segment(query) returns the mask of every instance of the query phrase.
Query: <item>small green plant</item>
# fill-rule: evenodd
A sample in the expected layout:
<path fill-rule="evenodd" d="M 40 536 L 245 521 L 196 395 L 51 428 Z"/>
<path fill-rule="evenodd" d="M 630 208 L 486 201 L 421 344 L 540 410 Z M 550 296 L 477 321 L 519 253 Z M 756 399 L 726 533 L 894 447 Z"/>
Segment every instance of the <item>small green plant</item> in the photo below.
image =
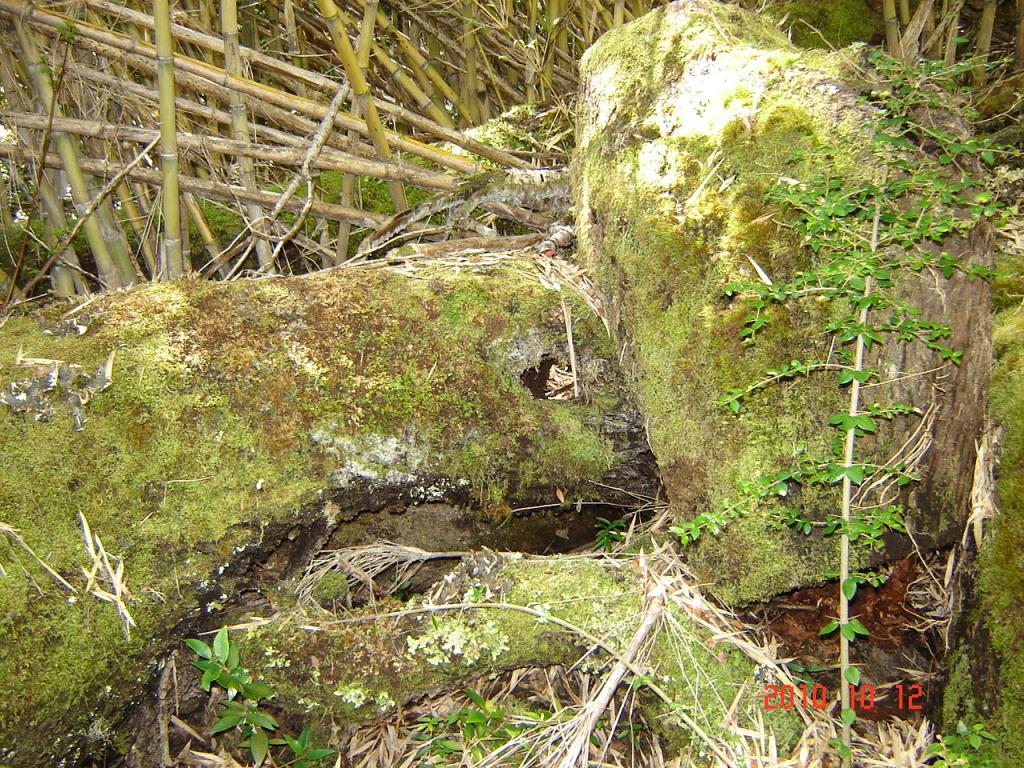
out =
<path fill-rule="evenodd" d="M 958 723 L 956 735 L 940 736 L 937 741 L 930 745 L 927 754 L 938 758 L 932 764 L 933 768 L 951 768 L 956 765 L 966 768 L 995 768 L 995 763 L 984 754 L 983 748 L 986 742 L 996 741 L 996 737 L 987 731 L 982 723 L 968 726 L 962 721 Z"/>
<path fill-rule="evenodd" d="M 70 45 L 74 44 L 79 32 L 77 27 L 71 20 L 67 20 L 60 23 L 56 28 L 60 36 L 66 43 Z"/>
<path fill-rule="evenodd" d="M 626 521 L 622 519 L 611 520 L 601 517 L 597 517 L 595 526 L 596 532 L 595 541 L 595 545 L 598 550 L 609 551 L 613 548 L 615 544 L 624 540 L 624 531 L 626 527 Z"/>
<path fill-rule="evenodd" d="M 253 680 L 248 671 L 240 665 L 240 651 L 237 643 L 230 640 L 227 627 L 222 627 L 215 635 L 212 646 L 196 638 L 185 639 L 186 644 L 199 658 L 192 662 L 202 672 L 201 685 L 208 692 L 215 683 L 226 690 L 227 696 L 223 702 L 221 715 L 211 729 L 211 735 L 238 728 L 243 738 L 239 745 L 248 748 L 256 766 L 261 766 L 266 759 L 271 746 L 285 746 L 292 752 L 293 758 L 282 764 L 296 768 L 308 768 L 314 763 L 334 754 L 334 750 L 310 746 L 308 729 L 304 729 L 296 739 L 287 735 L 271 736 L 279 727 L 277 720 L 270 714 L 260 708 L 260 701 L 274 697 L 273 690 L 267 683 Z"/>
<path fill-rule="evenodd" d="M 509 741 L 534 723 L 548 719 L 551 713 L 544 711 L 533 711 L 513 722 L 513 718 L 502 708 L 473 691 L 466 688 L 464 694 L 474 706 L 454 709 L 446 716 L 421 716 L 417 722 L 417 738 L 425 742 L 417 751 L 417 758 L 425 761 L 421 765 L 447 765 L 450 757 L 456 759 L 461 765 L 463 755 L 471 755 L 474 761 L 480 761 L 490 752 Z"/>

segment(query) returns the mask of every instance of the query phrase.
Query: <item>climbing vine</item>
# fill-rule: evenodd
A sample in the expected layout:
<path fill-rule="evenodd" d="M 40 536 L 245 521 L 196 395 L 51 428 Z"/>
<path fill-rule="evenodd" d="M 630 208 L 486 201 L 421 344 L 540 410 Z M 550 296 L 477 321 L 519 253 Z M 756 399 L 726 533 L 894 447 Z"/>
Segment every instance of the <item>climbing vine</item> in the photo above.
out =
<path fill-rule="evenodd" d="M 969 233 L 982 218 L 1002 215 L 1005 206 L 985 188 L 985 169 L 1011 150 L 978 138 L 966 138 L 932 120 L 925 124 L 917 116 L 948 110 L 949 92 L 973 65 L 970 61 L 949 67 L 929 60 L 911 66 L 877 54 L 873 62 L 883 82 L 867 97 L 879 114 L 872 147 L 879 160 L 880 178 L 858 182 L 825 172 L 804 183 L 785 178 L 766 195 L 786 213 L 788 222 L 815 256 L 814 266 L 784 282 L 773 282 L 759 268 L 757 277 L 729 283 L 723 292 L 748 309 L 739 336 L 751 346 L 772 321 L 772 308 L 799 300 L 816 300 L 833 308 L 824 329 L 833 342 L 824 358 L 787 361 L 724 393 L 716 404 L 739 415 L 747 400 L 785 381 L 829 373 L 847 394 L 847 408 L 830 415 L 828 422 L 835 432 L 829 454 L 805 458 L 774 473 L 739 481 L 737 496 L 672 528 L 683 544 L 695 542 L 706 533 L 717 534 L 731 521 L 765 505 L 773 522 L 808 536 L 817 529 L 840 538 L 839 615 L 820 629 L 822 635 L 838 632 L 840 640 L 840 714 L 844 735 L 833 744 L 847 765 L 851 756 L 850 727 L 857 717 L 850 703 L 850 687 L 860 683 L 860 672 L 849 660 L 850 643 L 870 633 L 848 607 L 867 575 L 850 571 L 850 543 L 880 548 L 885 531 L 905 532 L 899 489 L 919 479 L 917 470 L 934 410 L 926 403 L 872 402 L 863 397 L 867 386 L 887 383 L 882 372 L 864 362 L 872 349 L 889 341 L 920 344 L 937 354 L 939 365 L 959 365 L 962 352 L 949 345 L 950 326 L 927 317 L 893 290 L 900 275 L 931 269 L 948 279 L 960 272 L 970 280 L 992 276 L 989 267 L 965 263 L 941 247 L 949 235 Z M 878 435 L 884 424 L 898 417 L 917 418 L 916 440 L 885 460 L 861 456 L 856 449 L 858 438 Z M 795 486 L 842 486 L 840 511 L 825 521 L 813 521 L 785 502 Z"/>

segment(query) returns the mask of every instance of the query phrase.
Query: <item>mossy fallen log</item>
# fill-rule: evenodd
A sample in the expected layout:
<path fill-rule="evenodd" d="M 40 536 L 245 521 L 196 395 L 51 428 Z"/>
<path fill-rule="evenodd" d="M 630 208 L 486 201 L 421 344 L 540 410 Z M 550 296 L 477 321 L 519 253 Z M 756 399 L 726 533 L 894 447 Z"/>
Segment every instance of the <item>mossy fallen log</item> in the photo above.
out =
<path fill-rule="evenodd" d="M 331 272 L 301 278 L 250 280 L 216 284 L 188 280 L 99 297 L 68 313 L 57 308 L 5 320 L 0 332 L 0 520 L 14 531 L 0 530 L 0 763 L 21 766 L 73 764 L 81 757 L 102 755 L 123 724 L 126 706 L 144 697 L 156 663 L 189 631 L 221 623 L 245 605 L 287 605 L 301 570 L 333 534 L 361 543 L 386 533 L 437 550 L 491 545 L 556 552 L 593 537 L 593 514 L 609 514 L 607 504 L 631 503 L 630 493 L 656 494 L 657 480 L 638 416 L 628 403 L 606 331 L 581 300 L 543 288 L 524 264 L 487 275 L 441 271 L 412 279 L 383 270 Z M 552 373 L 569 360 L 564 311 L 571 311 L 580 398 L 546 399 Z M 89 585 L 81 571 L 94 569 L 83 539 L 83 519 L 108 555 Z M 129 639 L 123 614 L 97 594 L 117 596 L 134 622 Z M 515 507 L 542 508 L 531 513 L 512 514 Z M 41 561 L 75 591 L 58 582 Z"/>
<path fill-rule="evenodd" d="M 930 146 L 885 147 L 875 141 L 882 112 L 863 98 L 869 63 L 860 48 L 829 53 L 798 50 L 771 24 L 733 5 L 695 0 L 671 4 L 603 37 L 582 59 L 574 168 L 579 254 L 609 298 L 615 327 L 636 372 L 638 398 L 649 424 L 653 449 L 679 520 L 746 507 L 744 486 L 835 454 L 831 416 L 846 413 L 848 396 L 824 370 L 851 363 L 827 328 L 862 310 L 819 294 L 841 254 L 829 253 L 828 237 L 818 238 L 819 253 L 806 246 L 797 210 L 778 201 L 789 192 L 806 195 L 807 213 L 839 239 L 861 217 L 861 253 L 871 244 L 871 210 L 865 210 L 856 191 L 907 178 L 930 161 Z M 917 443 L 925 452 L 914 462 L 922 480 L 901 491 L 909 526 L 922 549 L 953 542 L 967 514 L 976 438 L 981 432 L 990 359 L 989 286 L 958 271 L 949 276 L 935 262 L 941 249 L 969 271 L 992 263 L 991 235 L 984 221 L 975 227 L 966 210 L 940 206 L 931 210 L 951 217 L 954 231 L 937 246 L 923 248 L 932 265 L 895 274 L 887 299 L 920 309 L 918 317 L 949 326 L 948 347 L 962 354 L 958 366 L 931 349 L 890 335 L 869 350 L 867 365 L 879 371 L 864 405 L 911 404 L 918 415 L 891 420 L 876 434 L 859 437 L 858 452 L 876 467 L 889 465 L 901 446 Z M 838 544 L 818 533 L 839 512 L 838 486 L 788 480 L 769 483 L 779 494 L 700 541 L 689 556 L 699 575 L 725 600 L 743 604 L 823 580 L 837 571 Z M 730 284 L 797 286 L 812 275 L 805 297 L 784 303 L 767 295 L 760 307 Z M 911 549 L 909 536 L 887 533 L 885 553 L 855 552 L 855 566 L 899 556 Z M 754 387 L 737 416 L 720 402 L 726 394 L 777 374 L 780 386 Z M 934 108 L 919 119 L 959 135 L 964 123 Z M 799 532 L 779 524 L 792 512 L 806 521 Z M 888 309 L 872 318 L 873 327 L 885 326 Z M 841 213 L 828 208 L 839 200 L 852 201 Z M 886 244 L 887 253 L 899 260 L 901 246 Z"/>
<path fill-rule="evenodd" d="M 269 707 L 314 730 L 320 744 L 347 727 L 387 717 L 422 698 L 474 685 L 476 679 L 524 667 L 581 664 L 585 670 L 604 672 L 613 657 L 625 650 L 642 619 L 651 584 L 646 573 L 637 572 L 637 560 L 565 555 L 538 557 L 485 553 L 469 558 L 427 598 L 406 602 L 391 600 L 343 614 L 299 609 L 235 632 L 248 673 L 268 683 L 276 694 Z M 672 705 L 648 692 L 640 680 L 638 705 L 671 754 L 684 754 L 681 765 L 704 765 L 696 756 L 712 749 L 701 737 L 709 733 L 722 744 L 736 743 L 743 728 L 771 731 L 783 750 L 795 743 L 804 725 L 794 711 L 763 711 L 763 693 L 755 678 L 757 665 L 723 635 L 715 636 L 697 624 L 680 602 L 669 597 L 665 616 L 650 634 L 652 652 L 640 669 Z M 136 733 L 146 733 L 129 750 L 135 765 L 151 765 L 161 749 L 150 710 L 141 710 Z M 195 672 L 181 669 L 187 653 L 178 655 L 180 697 L 200 700 Z M 169 744 L 173 755 L 188 741 L 176 733 Z M 484 596 L 467 603 L 465 596 L 475 590 Z M 210 716 L 199 710 L 196 720 Z"/>

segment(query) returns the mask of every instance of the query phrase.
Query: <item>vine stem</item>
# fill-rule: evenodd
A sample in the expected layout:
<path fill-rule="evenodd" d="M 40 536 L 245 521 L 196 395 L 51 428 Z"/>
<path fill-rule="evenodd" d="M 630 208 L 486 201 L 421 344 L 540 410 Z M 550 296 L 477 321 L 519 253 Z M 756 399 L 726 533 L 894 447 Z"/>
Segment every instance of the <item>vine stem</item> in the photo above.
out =
<path fill-rule="evenodd" d="M 839 602 L 840 682 L 840 695 L 841 715 L 851 708 L 851 694 L 847 679 L 847 672 L 850 667 L 850 642 L 845 632 L 845 628 L 849 621 L 849 602 L 843 588 L 850 575 L 850 544 L 849 531 L 853 494 L 853 485 L 848 472 L 843 475 L 842 490 L 842 515 L 843 525 L 840 540 Z M 842 758 L 842 768 L 852 768 L 852 724 L 842 719 L 842 743 L 846 749 Z M 846 432 L 844 450 L 844 466 L 848 469 L 853 465 L 856 431 L 854 426 Z M 852 418 L 857 416 L 859 411 L 861 382 L 855 377 L 851 383 L 848 414 Z M 860 333 L 856 339 L 854 370 L 858 372 L 863 371 L 865 350 L 864 334 Z M 877 201 L 873 220 L 870 251 L 874 254 L 878 247 L 881 201 Z M 861 310 L 859 320 L 861 328 L 865 327 L 870 307 L 866 301 Z M 870 273 L 865 279 L 864 298 L 871 296 L 873 282 Z M 885 178 L 889 174 L 886 168 Z"/>

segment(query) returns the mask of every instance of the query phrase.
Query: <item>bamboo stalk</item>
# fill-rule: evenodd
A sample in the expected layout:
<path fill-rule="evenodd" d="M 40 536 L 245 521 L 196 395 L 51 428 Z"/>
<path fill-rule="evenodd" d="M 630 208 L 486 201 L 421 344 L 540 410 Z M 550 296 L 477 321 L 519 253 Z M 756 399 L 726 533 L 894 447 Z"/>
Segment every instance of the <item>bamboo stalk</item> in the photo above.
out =
<path fill-rule="evenodd" d="M 208 263 L 216 263 L 222 251 L 221 245 L 206 218 L 194 195 L 186 193 L 181 196 L 190 218 L 199 233 L 202 244 L 209 257 Z M 222 270 L 222 276 L 226 274 L 226 270 Z"/>
<path fill-rule="evenodd" d="M 344 68 L 356 100 L 360 103 L 360 109 L 367 132 L 376 150 L 379 159 L 387 161 L 392 158 L 392 152 L 377 110 L 376 102 L 371 98 L 369 85 L 358 65 L 358 60 L 334 0 L 317 0 L 317 5 L 330 30 L 336 53 Z M 396 213 L 405 210 L 408 206 L 404 190 L 399 182 L 389 182 L 389 188 Z"/>
<path fill-rule="evenodd" d="M 377 1 L 371 3 L 363 1 L 364 12 L 360 28 L 360 48 L 365 44 L 361 41 L 366 40 L 366 63 L 358 51 L 356 56 L 363 79 L 368 81 L 368 69 L 369 55 L 372 51 L 373 57 L 389 76 L 417 105 L 421 109 L 440 125 L 452 129 L 454 124 L 446 110 L 437 105 L 427 94 L 373 38 L 373 29 L 379 19 L 387 17 L 377 11 L 379 5 Z M 354 26 L 353 18 L 339 8 L 338 15 L 344 27 Z"/>
<path fill-rule="evenodd" d="M 883 12 L 883 19 L 885 28 L 886 44 L 887 49 L 890 56 L 897 57 L 901 56 L 899 43 L 900 43 L 899 27 L 896 13 L 895 0 L 882 0 Z"/>
<path fill-rule="evenodd" d="M 168 0 L 154 0 L 154 13 L 157 53 L 160 129 L 160 150 L 163 202 L 163 237 L 158 268 L 158 278 L 165 280 L 179 279 L 184 273 L 181 230 L 182 226 L 179 207 L 178 166 L 179 162 L 176 123 L 173 43 L 170 30 L 170 13 Z"/>
<path fill-rule="evenodd" d="M 953 66 L 956 61 L 956 40 L 959 30 L 959 21 L 962 4 L 958 5 L 951 15 L 952 17 L 947 31 L 944 49 L 944 64 L 947 66 Z"/>
<path fill-rule="evenodd" d="M 910 22 L 911 18 L 909 0 L 899 0 L 899 17 L 901 26 L 905 28 Z M 931 0 L 920 0 L 920 2 L 927 2 Z"/>
<path fill-rule="evenodd" d="M 984 0 L 979 21 L 976 43 L 976 56 L 979 63 L 972 69 L 972 82 L 975 87 L 980 87 L 985 83 L 987 72 L 986 65 L 990 51 L 998 0 Z"/>
<path fill-rule="evenodd" d="M 229 83 L 229 113 L 231 117 L 231 133 L 234 140 L 245 143 L 250 143 L 250 136 L 245 102 L 241 94 L 233 85 L 234 81 L 241 78 L 241 62 L 239 50 L 239 38 L 236 0 L 221 0 L 221 21 L 224 46 L 224 69 L 231 79 Z M 273 271 L 272 254 L 269 242 L 262 235 L 265 229 L 265 213 L 259 206 L 249 202 L 245 207 L 247 216 L 254 233 L 257 237 L 255 245 L 260 268 L 266 271 Z M 256 191 L 255 168 L 252 158 L 241 156 L 237 158 L 241 185 L 249 191 Z"/>
<path fill-rule="evenodd" d="M 544 61 L 541 77 L 541 99 L 549 97 L 554 85 L 554 64 L 557 47 L 555 43 L 555 29 L 561 10 L 561 0 L 549 0 L 546 6 L 546 29 Z"/>
<path fill-rule="evenodd" d="M 356 53 L 357 65 L 365 79 L 368 71 L 372 37 L 377 18 L 378 0 L 369 0 L 365 4 Z M 347 257 L 351 233 L 351 222 L 340 222 L 334 253 L 331 261 L 332 265 L 341 264 Z M 343 176 L 341 191 L 341 205 L 351 207 L 353 202 L 356 177 L 350 173 Z M 353 152 L 359 135 L 353 130 L 348 130 L 347 139 Z M 362 106 L 357 103 L 352 104 L 354 113 Z"/>
<path fill-rule="evenodd" d="M 283 13 L 285 24 L 285 37 L 292 64 L 298 68 L 302 68 L 302 51 L 295 19 L 295 15 L 292 0 L 284 0 L 283 7 Z M 308 96 L 306 86 L 301 80 L 295 84 L 297 94 L 304 97 Z"/>
<path fill-rule="evenodd" d="M 34 91 L 37 104 L 49 114 L 55 99 L 48 72 L 30 32 L 19 22 L 15 22 L 15 30 L 21 46 L 28 75 Z M 78 161 L 78 151 L 71 138 L 65 134 L 58 133 L 54 138 L 62 163 L 52 167 L 64 168 L 74 204 L 80 215 L 88 208 L 90 201 L 89 182 L 83 174 Z M 115 264 L 106 238 L 97 217 L 90 217 L 84 225 L 85 235 L 101 278 L 108 286 L 119 287 L 134 280 L 128 279 Z M 51 113 L 56 114 L 57 110 L 55 105 Z M 28 160 L 33 159 L 28 152 Z"/>
<path fill-rule="evenodd" d="M 460 95 L 469 108 L 467 123 L 474 125 L 481 123 L 481 110 L 478 98 L 478 58 L 476 32 L 475 0 L 463 0 L 462 7 L 463 31 L 462 43 L 465 53 L 465 60 L 464 71 L 460 78 Z"/>
<path fill-rule="evenodd" d="M 422 72 L 438 91 L 442 97 L 452 103 L 461 111 L 467 108 L 465 104 L 461 102 L 455 90 L 450 87 L 443 77 L 430 62 L 429 58 L 425 57 L 391 21 L 386 15 L 378 9 L 376 13 L 376 21 L 377 25 L 392 35 L 405 55 L 409 58 L 413 67 Z M 358 0 L 359 4 L 365 7 L 367 0 Z M 435 58 L 432 53 L 431 58 Z"/>
<path fill-rule="evenodd" d="M 527 6 L 528 39 L 527 48 L 526 77 L 526 100 L 528 104 L 536 103 L 539 99 L 538 81 L 540 77 L 540 64 L 539 50 L 540 42 L 537 33 L 537 19 L 539 0 L 526 0 Z"/>
<path fill-rule="evenodd" d="M 41 206 L 47 243 L 51 246 L 57 241 L 56 233 L 68 225 L 63 204 L 54 189 L 62 186 L 51 181 L 50 174 L 44 170 L 38 177 L 38 191 L 42 202 Z M 74 250 L 68 247 L 61 256 L 61 262 L 70 265 L 71 270 L 61 266 L 52 273 L 52 286 L 56 295 L 88 294 L 88 287 L 81 275 L 78 257 Z M 31 98 L 25 94 L 16 77 L 9 51 L 4 50 L 0 60 L 0 81 L 3 85 L 5 96 L 9 104 L 17 104 L 25 108 L 30 106 Z M 34 145 L 30 133 L 20 127 L 16 134 L 27 147 Z M 38 130 L 47 130 L 47 118 L 33 114 L 39 121 Z M 3 212 L 5 228 L 10 226 L 10 208 L 6 206 Z M 68 277 L 73 285 L 72 290 L 68 294 Z"/>
<path fill-rule="evenodd" d="M 142 253 L 149 275 L 154 279 L 158 273 L 158 261 L 157 252 L 153 245 L 148 227 L 143 224 L 146 218 L 139 209 L 127 184 L 123 183 L 118 185 L 115 191 L 127 221 L 134 232 Z"/>

